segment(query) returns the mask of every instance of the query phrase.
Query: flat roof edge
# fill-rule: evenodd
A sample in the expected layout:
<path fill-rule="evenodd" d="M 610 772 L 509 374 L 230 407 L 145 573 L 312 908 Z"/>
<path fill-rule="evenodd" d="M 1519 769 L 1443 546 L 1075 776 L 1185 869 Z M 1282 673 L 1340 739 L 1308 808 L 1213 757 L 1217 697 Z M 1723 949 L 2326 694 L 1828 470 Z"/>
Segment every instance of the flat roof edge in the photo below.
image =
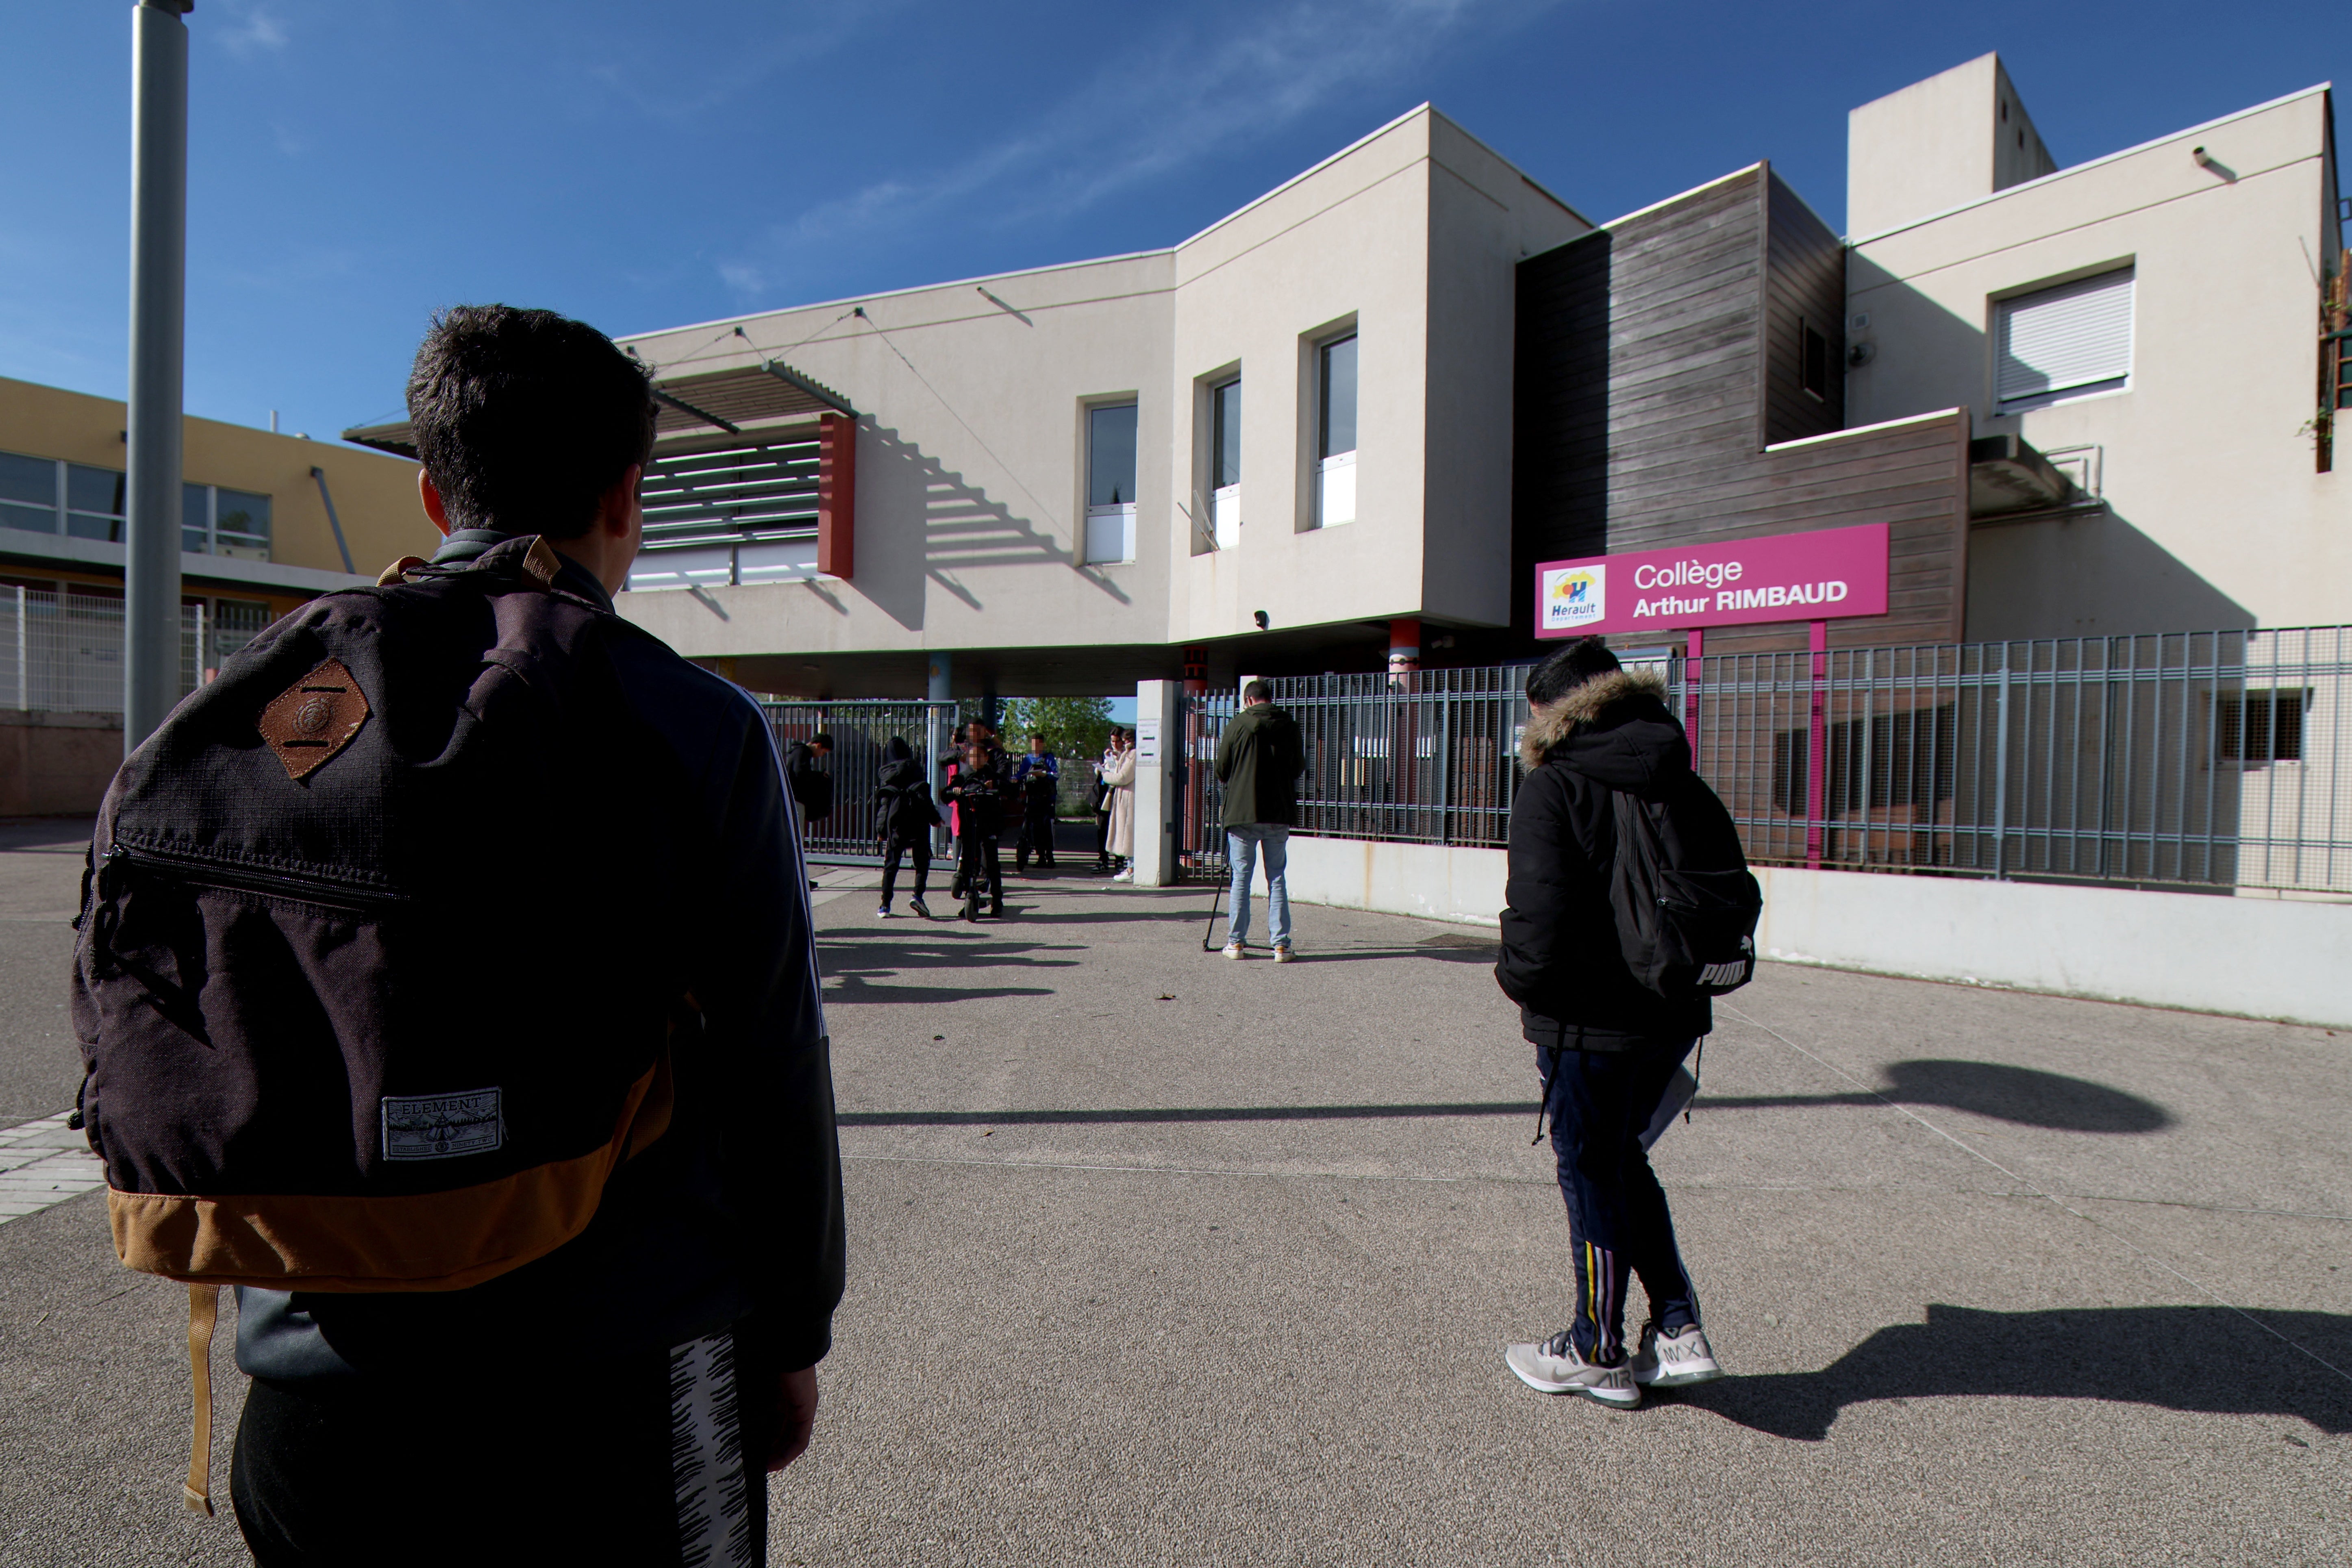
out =
<path fill-rule="evenodd" d="M 1912 426 L 1925 425 L 1965 416 L 1968 410 L 1956 406 L 1922 414 L 1904 416 L 1825 433 L 1821 435 L 1767 445 L 1761 449 L 1767 453 L 1792 450 L 1868 434 L 1884 432 Z"/>
<path fill-rule="evenodd" d="M 1173 255 L 1174 246 L 971 276 L 797 304 L 783 305 L 734 315 L 615 335 L 612 341 L 618 342 L 640 342 L 653 336 L 740 323 L 795 312 L 853 305 L 939 289 L 983 285 L 992 281 L 1102 266 Z"/>
<path fill-rule="evenodd" d="M 2324 82 L 2132 145 L 1953 205 L 1867 235 L 1845 237 L 1849 247 L 1868 244 L 2055 181 L 2088 171 L 2315 96 L 2324 96 L 2332 91 L 2332 82 Z"/>

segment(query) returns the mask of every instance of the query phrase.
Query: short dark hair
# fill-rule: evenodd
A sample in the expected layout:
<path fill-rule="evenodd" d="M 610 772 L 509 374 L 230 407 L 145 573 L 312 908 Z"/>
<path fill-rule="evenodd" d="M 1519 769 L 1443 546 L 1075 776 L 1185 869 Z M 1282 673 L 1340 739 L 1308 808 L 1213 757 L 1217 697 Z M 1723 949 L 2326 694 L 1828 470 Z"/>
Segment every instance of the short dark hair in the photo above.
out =
<path fill-rule="evenodd" d="M 1272 700 L 1273 693 L 1270 685 L 1263 679 L 1253 679 L 1244 687 L 1243 697 L 1245 703 L 1253 703 Z"/>
<path fill-rule="evenodd" d="M 646 372 L 593 328 L 548 310 L 497 305 L 460 305 L 438 311 L 417 351 L 405 393 L 417 449 L 455 528 L 481 528 L 566 540 L 583 537 L 593 525 L 597 501 L 632 465 L 643 465 L 651 455 L 656 410 Z"/>
<path fill-rule="evenodd" d="M 1047 739 L 1043 731 L 1029 731 L 1028 739 L 1034 742 L 1043 742 Z"/>
<path fill-rule="evenodd" d="M 1576 640 L 1546 658 L 1528 677 L 1527 697 L 1531 705 L 1546 705 L 1559 700 L 1570 691 L 1596 676 L 1622 668 L 1620 662 L 1600 636 L 1588 636 Z"/>
<path fill-rule="evenodd" d="M 812 749 L 819 749 L 829 752 L 834 748 L 834 738 L 826 731 L 818 731 L 810 736 L 806 742 Z"/>

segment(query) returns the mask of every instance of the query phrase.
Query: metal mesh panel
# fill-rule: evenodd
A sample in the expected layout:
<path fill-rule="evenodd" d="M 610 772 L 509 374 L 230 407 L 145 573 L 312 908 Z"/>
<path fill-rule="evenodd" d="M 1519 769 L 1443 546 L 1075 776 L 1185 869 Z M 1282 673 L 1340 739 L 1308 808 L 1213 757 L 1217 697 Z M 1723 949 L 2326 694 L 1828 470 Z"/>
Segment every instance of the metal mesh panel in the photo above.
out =
<path fill-rule="evenodd" d="M 124 605 L 120 597 L 0 585 L 0 708 L 104 714 L 121 714 L 123 701 Z M 178 696 L 184 697 L 218 668 L 221 633 L 205 604 L 182 605 Z M 238 647 L 254 634 L 248 630 L 233 644 Z"/>

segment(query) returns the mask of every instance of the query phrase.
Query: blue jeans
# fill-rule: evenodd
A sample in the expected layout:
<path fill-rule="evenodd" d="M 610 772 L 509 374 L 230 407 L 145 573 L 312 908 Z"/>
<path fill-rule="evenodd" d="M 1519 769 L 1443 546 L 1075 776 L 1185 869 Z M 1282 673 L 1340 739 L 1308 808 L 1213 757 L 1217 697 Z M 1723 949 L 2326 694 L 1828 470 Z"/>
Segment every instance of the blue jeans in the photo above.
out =
<path fill-rule="evenodd" d="M 1271 946 L 1286 946 L 1291 937 L 1289 909 L 1286 878 L 1288 826 L 1274 823 L 1226 827 L 1231 871 L 1229 944 L 1246 941 L 1250 921 L 1250 884 L 1261 845 L 1263 848 L 1267 886 L 1268 920 Z"/>

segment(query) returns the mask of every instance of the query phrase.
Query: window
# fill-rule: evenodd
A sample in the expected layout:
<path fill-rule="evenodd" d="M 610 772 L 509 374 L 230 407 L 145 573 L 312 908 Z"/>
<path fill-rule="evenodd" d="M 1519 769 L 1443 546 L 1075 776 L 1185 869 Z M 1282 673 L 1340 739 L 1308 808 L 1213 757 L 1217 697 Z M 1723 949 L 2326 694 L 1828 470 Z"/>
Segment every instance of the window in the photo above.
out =
<path fill-rule="evenodd" d="M 1826 335 L 1810 323 L 1801 321 L 1801 348 L 1800 369 L 1801 390 L 1817 401 L 1825 402 L 1829 386 L 1829 343 Z"/>
<path fill-rule="evenodd" d="M 0 526 L 51 534 L 58 532 L 58 465 L 55 460 L 0 453 Z"/>
<path fill-rule="evenodd" d="M 1234 548 L 1240 542 L 1241 508 L 1242 384 L 1238 376 L 1211 388 L 1211 507 L 1215 543 L 1219 550 Z"/>
<path fill-rule="evenodd" d="M 67 533 L 72 537 L 119 542 L 124 539 L 126 476 L 113 471 L 78 464 L 66 463 Z"/>
<path fill-rule="evenodd" d="M 816 577 L 817 442 L 811 438 L 657 455 L 646 467 L 640 489 L 645 519 L 645 548 L 631 569 L 626 586 L 633 592 L 800 581 Z"/>
<path fill-rule="evenodd" d="M 2123 388 L 2130 374 L 2134 271 L 2128 268 L 1998 302 L 1995 307 L 1995 395 L 2001 412 L 2033 406 L 2060 397 Z"/>
<path fill-rule="evenodd" d="M 2217 752 L 2222 761 L 2258 766 L 2274 762 L 2300 761 L 2307 692 L 2303 689 L 2248 689 L 2241 694 L 2220 697 L 2217 716 Z"/>
<path fill-rule="evenodd" d="M 1350 522 L 1357 518 L 1356 475 L 1358 407 L 1358 338 L 1352 333 L 1318 347 L 1318 426 L 1315 521 L 1319 528 Z"/>
<path fill-rule="evenodd" d="M 187 552 L 263 560 L 269 559 L 271 522 L 271 497 L 199 484 L 183 484 L 183 550 Z"/>
<path fill-rule="evenodd" d="M 79 538 L 120 542 L 124 538 L 126 476 L 113 470 L 55 459 L 0 453 L 0 526 Z"/>
<path fill-rule="evenodd" d="M 1134 404 L 1094 407 L 1087 410 L 1088 492 L 1084 546 L 1085 561 L 1090 564 L 1120 563 L 1134 561 L 1136 542 L 1135 504 L 1139 411 Z"/>

